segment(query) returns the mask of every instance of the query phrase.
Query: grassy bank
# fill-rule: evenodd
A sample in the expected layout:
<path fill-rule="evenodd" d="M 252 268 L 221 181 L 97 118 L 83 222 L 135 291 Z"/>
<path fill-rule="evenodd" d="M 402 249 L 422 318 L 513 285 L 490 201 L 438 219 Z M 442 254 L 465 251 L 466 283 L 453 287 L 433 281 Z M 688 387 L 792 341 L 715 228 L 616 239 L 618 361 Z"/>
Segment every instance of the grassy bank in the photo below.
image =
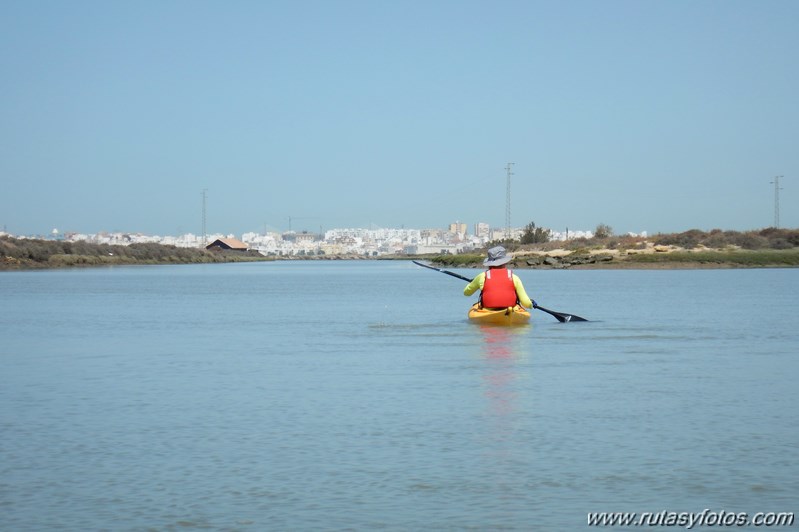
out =
<path fill-rule="evenodd" d="M 488 247 L 502 243 L 513 256 L 512 268 L 729 268 L 799 267 L 799 230 L 770 228 L 758 231 L 744 232 L 714 230 L 709 232 L 694 230 L 676 234 L 655 235 L 649 238 L 628 236 L 570 240 L 566 242 L 550 242 L 523 246 L 519 241 L 491 242 Z M 125 246 L 0 237 L 0 270 L 93 266 L 214 263 L 275 260 L 280 259 L 352 260 L 368 258 L 364 255 L 332 255 L 299 257 L 265 257 L 255 252 L 221 252 L 148 243 Z M 429 260 L 443 267 L 460 268 L 482 268 L 485 249 L 470 253 L 454 255 L 420 256 L 397 255 L 379 257 L 384 260 L 407 260 L 413 258 Z"/>
<path fill-rule="evenodd" d="M 668 253 L 641 254 L 631 255 L 626 258 L 626 262 L 637 265 L 694 264 L 702 266 L 737 267 L 799 267 L 799 247 L 785 250 L 768 249 L 764 250 L 713 250 L 691 251 L 676 251 Z"/>
<path fill-rule="evenodd" d="M 767 228 L 761 230 L 741 232 L 715 229 L 708 232 L 693 230 L 671 234 L 659 234 L 648 237 L 634 236 L 611 236 L 600 238 L 577 238 L 565 242 L 555 241 L 532 244 L 522 244 L 518 241 L 500 241 L 489 243 L 488 247 L 503 245 L 513 256 L 512 267 L 523 268 L 726 268 L 799 267 L 799 229 L 788 229 Z M 445 267 L 481 267 L 486 250 L 476 253 L 430 256 L 425 258 Z"/>
<path fill-rule="evenodd" d="M 148 243 L 119 246 L 81 242 L 52 241 L 3 237 L 0 241 L 0 270 L 72 267 L 127 265 L 180 264 L 239 262 L 272 260 L 257 253 L 245 252 L 221 252 Z"/>
<path fill-rule="evenodd" d="M 555 269 L 573 268 L 578 269 L 606 269 L 627 268 L 652 269 L 675 268 L 755 268 L 778 267 L 799 267 L 799 247 L 785 250 L 768 249 L 764 250 L 725 249 L 721 250 L 680 250 L 664 252 L 640 253 L 615 253 L 611 250 L 596 250 L 590 253 L 583 250 L 571 252 L 563 250 L 533 253 L 521 251 L 515 253 L 513 261 L 509 264 L 512 268 Z M 440 266 L 452 268 L 482 268 L 484 255 L 472 254 L 440 255 L 425 258 Z"/>

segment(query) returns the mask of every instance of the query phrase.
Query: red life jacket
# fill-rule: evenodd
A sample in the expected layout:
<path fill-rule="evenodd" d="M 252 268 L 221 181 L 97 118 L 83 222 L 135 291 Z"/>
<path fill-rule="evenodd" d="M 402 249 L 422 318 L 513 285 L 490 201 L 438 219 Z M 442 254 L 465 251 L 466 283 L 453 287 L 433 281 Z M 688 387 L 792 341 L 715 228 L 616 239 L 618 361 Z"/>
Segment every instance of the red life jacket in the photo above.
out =
<path fill-rule="evenodd" d="M 485 274 L 485 280 L 481 295 L 482 306 L 488 308 L 505 308 L 514 306 L 517 302 L 517 296 L 511 270 L 507 269 L 489 269 Z"/>

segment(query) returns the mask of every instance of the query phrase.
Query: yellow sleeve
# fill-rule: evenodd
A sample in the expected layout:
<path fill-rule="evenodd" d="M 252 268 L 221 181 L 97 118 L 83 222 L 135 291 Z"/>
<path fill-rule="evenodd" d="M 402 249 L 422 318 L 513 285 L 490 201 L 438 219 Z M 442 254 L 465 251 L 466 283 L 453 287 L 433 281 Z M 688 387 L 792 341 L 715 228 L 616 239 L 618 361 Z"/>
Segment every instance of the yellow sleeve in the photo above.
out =
<path fill-rule="evenodd" d="M 513 280 L 517 295 L 518 298 L 521 305 L 526 308 L 532 308 L 532 302 L 530 298 L 527 294 L 523 285 L 522 281 L 513 273 Z"/>
<path fill-rule="evenodd" d="M 484 285 L 485 277 L 485 272 L 481 272 L 465 287 L 463 292 L 465 296 L 469 296 L 473 294 L 477 291 L 482 289 Z"/>

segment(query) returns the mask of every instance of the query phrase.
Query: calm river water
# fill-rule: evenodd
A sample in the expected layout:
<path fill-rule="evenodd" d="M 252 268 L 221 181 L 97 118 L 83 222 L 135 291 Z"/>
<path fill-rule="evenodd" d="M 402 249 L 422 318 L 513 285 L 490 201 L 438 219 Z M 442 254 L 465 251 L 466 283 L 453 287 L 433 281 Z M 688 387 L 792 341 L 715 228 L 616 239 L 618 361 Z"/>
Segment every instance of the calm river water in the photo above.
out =
<path fill-rule="evenodd" d="M 471 298 L 462 297 L 463 281 L 402 261 L 306 262 L 134 267 L 1 273 L 0 287 L 0 530 L 21 530 L 573 530 L 586 529 L 587 512 L 796 512 L 799 489 L 799 269 L 656 271 L 518 271 L 530 295 L 547 308 L 585 316 L 591 322 L 564 324 L 537 310 L 532 325 L 515 328 L 481 328 L 465 320 Z"/>

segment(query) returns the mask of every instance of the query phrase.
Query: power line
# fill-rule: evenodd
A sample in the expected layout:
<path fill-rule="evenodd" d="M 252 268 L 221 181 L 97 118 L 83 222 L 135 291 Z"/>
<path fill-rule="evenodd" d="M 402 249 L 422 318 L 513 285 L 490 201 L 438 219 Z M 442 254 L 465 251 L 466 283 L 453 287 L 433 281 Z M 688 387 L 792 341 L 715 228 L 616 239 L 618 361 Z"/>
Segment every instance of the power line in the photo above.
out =
<path fill-rule="evenodd" d="M 507 175 L 506 186 L 506 239 L 510 241 L 511 235 L 511 177 L 513 174 L 512 167 L 515 163 L 508 162 L 506 168 Z"/>
<path fill-rule="evenodd" d="M 202 247 L 205 248 L 207 244 L 206 217 L 206 207 L 207 193 L 207 189 L 203 189 L 202 192 Z"/>
<path fill-rule="evenodd" d="M 779 180 L 784 176 L 780 175 L 779 176 L 775 176 L 774 181 L 770 182 L 774 184 L 774 227 L 779 229 L 780 225 L 779 202 L 779 192 L 781 189 L 779 185 Z"/>

